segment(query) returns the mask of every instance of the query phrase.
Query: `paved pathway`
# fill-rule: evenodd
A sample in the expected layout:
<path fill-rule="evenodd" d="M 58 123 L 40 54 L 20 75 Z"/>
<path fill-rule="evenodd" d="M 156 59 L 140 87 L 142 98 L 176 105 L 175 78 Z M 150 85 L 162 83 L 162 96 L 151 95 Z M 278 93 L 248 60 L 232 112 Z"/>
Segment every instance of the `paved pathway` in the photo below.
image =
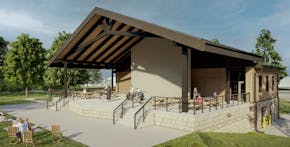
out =
<path fill-rule="evenodd" d="M 290 137 L 290 114 L 286 114 L 281 116 L 280 115 L 280 119 L 276 120 L 273 124 L 272 126 L 268 127 L 265 131 L 266 134 L 277 135 L 279 136 Z"/>
<path fill-rule="evenodd" d="M 102 120 L 88 117 L 84 117 L 68 111 L 63 110 L 63 111 L 56 112 L 53 110 L 46 110 L 46 106 L 45 103 L 33 103 L 31 104 L 9 105 L 4 106 L 0 106 L 0 110 L 16 116 L 24 117 L 28 117 L 32 122 L 37 123 L 41 126 L 48 128 L 53 124 L 60 124 L 62 128 L 63 134 L 68 137 L 93 147 L 100 146 L 108 146 L 112 147 L 116 146 L 121 147 L 142 147 L 142 146 L 146 147 L 161 143 L 189 133 L 187 132 L 170 129 L 158 127 L 151 127 L 134 130 L 132 127 L 128 127 L 120 125 L 113 125 L 111 120 Z"/>

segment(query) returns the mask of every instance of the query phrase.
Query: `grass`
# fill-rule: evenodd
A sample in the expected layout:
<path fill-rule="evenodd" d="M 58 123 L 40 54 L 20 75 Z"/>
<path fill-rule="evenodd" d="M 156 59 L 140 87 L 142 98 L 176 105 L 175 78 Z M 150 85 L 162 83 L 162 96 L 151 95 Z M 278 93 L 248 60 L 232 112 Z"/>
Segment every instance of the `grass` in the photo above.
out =
<path fill-rule="evenodd" d="M 290 112 L 290 101 L 280 101 L 280 114 L 289 114 Z"/>
<path fill-rule="evenodd" d="M 31 103 L 31 101 L 24 100 L 27 98 L 33 98 L 37 100 L 41 100 L 46 101 L 48 97 L 48 96 L 47 92 L 31 92 L 28 97 L 26 97 L 24 92 L 13 92 L 15 93 L 1 94 L 0 97 L 0 105 L 18 104 L 29 103 Z M 63 91 L 59 90 L 57 91 L 55 91 L 54 95 L 58 95 Z M 48 100 L 51 101 L 51 98 Z"/>
<path fill-rule="evenodd" d="M 289 147 L 290 145 L 290 140 L 289 138 L 276 136 L 257 133 L 218 133 L 204 132 L 206 133 L 199 132 L 195 132 L 193 133 L 176 139 L 154 146 L 157 147 L 230 147 L 234 146 L 239 147 L 241 146 L 246 147 L 262 147 L 260 146 L 267 147 L 277 146 L 282 147 Z"/>
<path fill-rule="evenodd" d="M 61 142 L 55 142 L 52 137 L 51 132 L 43 128 L 40 128 L 43 130 L 39 132 L 33 134 L 33 137 L 35 142 L 35 146 L 50 147 L 56 147 L 54 146 L 61 147 L 86 147 L 86 145 L 82 144 L 65 137 L 63 137 Z M 11 126 L 11 122 L 0 122 L 0 146 L 9 146 L 9 144 L 10 141 L 6 131 L 3 128 L 10 126 Z M 22 144 L 18 144 L 16 145 L 10 145 L 10 146 L 17 147 L 21 147 L 24 145 Z M 15 117 L 10 115 L 6 115 L 7 118 L 11 118 L 15 119 Z"/>

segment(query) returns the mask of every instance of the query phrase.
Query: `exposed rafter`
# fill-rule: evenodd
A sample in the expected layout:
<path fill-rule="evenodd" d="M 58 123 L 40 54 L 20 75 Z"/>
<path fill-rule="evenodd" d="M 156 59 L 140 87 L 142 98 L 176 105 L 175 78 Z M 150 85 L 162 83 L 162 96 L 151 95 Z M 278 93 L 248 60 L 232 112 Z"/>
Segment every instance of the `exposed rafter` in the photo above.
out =
<path fill-rule="evenodd" d="M 122 31 L 108 31 L 107 34 L 110 35 L 116 35 L 125 36 L 140 37 L 158 37 L 159 39 L 159 36 L 146 32 L 138 32 Z"/>
<path fill-rule="evenodd" d="M 81 51 L 92 44 L 97 41 L 103 37 L 107 35 L 107 33 L 105 32 L 103 32 L 91 40 L 80 46 L 72 53 L 71 54 L 71 55 L 77 52 L 80 52 Z"/>
<path fill-rule="evenodd" d="M 101 17 L 90 29 L 86 32 L 84 36 L 82 36 L 80 40 L 79 39 L 77 43 L 64 57 L 64 59 L 68 59 L 66 58 L 69 57 L 77 48 L 87 37 L 94 29 L 96 29 L 97 26 L 101 24 L 104 19 L 104 17 Z"/>

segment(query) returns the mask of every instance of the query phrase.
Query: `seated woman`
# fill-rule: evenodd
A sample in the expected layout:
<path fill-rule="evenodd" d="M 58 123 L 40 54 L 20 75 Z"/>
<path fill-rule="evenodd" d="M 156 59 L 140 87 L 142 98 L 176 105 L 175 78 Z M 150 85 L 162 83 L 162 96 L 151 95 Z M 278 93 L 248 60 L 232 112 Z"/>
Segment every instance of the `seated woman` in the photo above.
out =
<path fill-rule="evenodd" d="M 201 105 L 203 102 L 203 98 L 201 96 L 199 92 L 197 99 L 197 104 Z"/>
<path fill-rule="evenodd" d="M 31 132 L 31 127 L 29 121 L 28 123 L 28 118 L 27 117 L 22 120 L 24 120 L 22 124 L 22 130 L 25 131 L 29 131 L 30 130 Z"/>

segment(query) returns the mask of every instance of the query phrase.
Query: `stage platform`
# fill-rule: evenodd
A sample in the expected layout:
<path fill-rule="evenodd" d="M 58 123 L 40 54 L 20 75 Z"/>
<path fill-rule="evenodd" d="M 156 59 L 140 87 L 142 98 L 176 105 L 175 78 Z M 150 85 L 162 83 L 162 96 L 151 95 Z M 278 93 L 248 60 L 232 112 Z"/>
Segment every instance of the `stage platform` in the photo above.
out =
<path fill-rule="evenodd" d="M 101 99 L 96 98 L 94 99 L 87 99 L 75 98 L 74 100 L 70 100 L 70 101 L 67 108 L 71 111 L 83 116 L 87 116 L 92 117 L 103 119 L 113 119 L 113 110 L 120 104 L 125 100 L 126 96 L 124 95 L 116 95 L 118 96 L 113 96 L 111 100 Z"/>

